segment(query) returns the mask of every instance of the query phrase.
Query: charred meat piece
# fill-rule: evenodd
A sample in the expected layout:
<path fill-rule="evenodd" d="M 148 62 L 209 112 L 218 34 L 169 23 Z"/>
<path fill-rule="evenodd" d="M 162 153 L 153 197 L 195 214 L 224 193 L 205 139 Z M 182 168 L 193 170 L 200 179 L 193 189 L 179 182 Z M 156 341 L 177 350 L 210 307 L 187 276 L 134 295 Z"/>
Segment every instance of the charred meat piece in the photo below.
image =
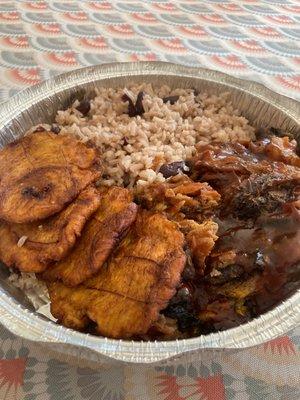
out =
<path fill-rule="evenodd" d="M 137 206 L 132 201 L 132 195 L 127 189 L 112 187 L 106 193 L 100 194 L 100 206 L 86 225 L 72 252 L 65 258 L 47 270 L 43 275 L 43 279 L 49 281 L 62 280 L 67 286 L 75 286 L 83 282 L 99 271 L 109 256 L 135 220 L 137 212 Z"/>
<path fill-rule="evenodd" d="M 272 213 L 282 209 L 282 205 L 298 199 L 300 195 L 300 170 L 297 174 L 296 171 L 292 174 L 284 174 L 274 173 L 257 175 L 255 174 L 244 180 L 239 187 L 239 189 L 236 193 L 232 194 L 231 200 L 225 205 L 224 212 L 227 214 L 231 213 L 235 217 L 242 219 L 250 219 L 255 220 L 261 215 L 265 213 Z"/>
<path fill-rule="evenodd" d="M 220 194 L 211 188 L 209 184 L 200 182 L 194 182 L 186 176 L 183 176 L 178 179 L 174 178 L 164 183 L 156 183 L 149 185 L 137 193 L 136 197 L 138 202 L 144 207 L 148 209 L 164 212 L 171 219 L 179 220 L 184 217 L 197 219 L 202 218 L 205 214 L 209 215 L 218 206 L 220 199 Z"/>
<path fill-rule="evenodd" d="M 265 145 L 261 142 L 249 143 L 248 148 L 240 144 L 233 143 L 210 145 L 199 147 L 199 153 L 194 159 L 192 177 L 197 180 L 206 181 L 215 189 L 219 191 L 222 197 L 221 214 L 231 215 L 243 219 L 255 219 L 265 212 L 271 213 L 281 209 L 285 203 L 296 200 L 299 196 L 300 190 L 300 170 L 294 166 L 285 164 L 287 161 L 291 162 L 290 148 L 287 143 L 292 147 L 291 141 L 286 143 L 285 139 L 275 138 L 275 143 L 282 140 L 288 150 L 280 156 L 272 151 L 267 151 Z M 293 163 L 297 162 L 293 158 Z"/>
<path fill-rule="evenodd" d="M 83 189 L 100 177 L 101 173 L 97 151 L 70 137 L 55 134 L 51 132 L 38 132 L 24 137 L 10 144 L 0 151 L 0 217 L 8 222 L 21 223 L 30 222 L 46 218 L 60 211 L 69 203 L 76 198 Z"/>
<path fill-rule="evenodd" d="M 73 247 L 77 238 L 80 234 L 86 222 L 97 209 L 100 203 L 100 197 L 98 191 L 92 187 L 88 187 L 80 193 L 78 197 L 61 212 L 45 220 L 36 222 L 20 224 L 10 224 L 3 221 L 0 224 L 0 258 L 7 266 L 17 268 L 22 271 L 29 272 L 40 272 L 46 269 L 50 262 L 57 261 L 64 257 L 69 250 Z"/>
<path fill-rule="evenodd" d="M 116 338 L 128 338 L 138 335 L 146 334 L 151 325 L 158 319 L 160 310 L 166 307 L 178 284 L 185 262 L 183 247 L 184 240 L 182 235 L 174 223 L 159 214 L 155 214 L 145 211 L 140 211 L 134 226 L 117 249 L 105 268 L 101 269 L 97 275 L 76 288 L 69 288 L 60 283 L 49 284 L 49 290 L 51 301 L 51 312 L 63 325 L 77 329 L 84 329 L 90 320 L 96 322 L 98 334 Z"/>
<path fill-rule="evenodd" d="M 177 324 L 179 331 L 183 333 L 187 331 L 191 332 L 191 330 L 195 327 L 199 326 L 199 319 L 194 315 L 192 310 L 188 309 L 187 308 L 185 302 L 184 304 L 178 303 L 171 303 L 173 304 L 169 304 L 167 308 L 163 311 L 163 315 L 172 319 L 177 320 Z"/>

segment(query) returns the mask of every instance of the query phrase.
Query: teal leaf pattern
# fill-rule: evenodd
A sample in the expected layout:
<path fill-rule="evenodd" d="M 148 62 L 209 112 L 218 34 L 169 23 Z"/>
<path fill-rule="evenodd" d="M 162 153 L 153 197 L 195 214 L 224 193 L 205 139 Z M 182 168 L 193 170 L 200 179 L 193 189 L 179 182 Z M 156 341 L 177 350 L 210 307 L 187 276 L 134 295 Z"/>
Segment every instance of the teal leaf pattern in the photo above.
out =
<path fill-rule="evenodd" d="M 280 400 L 299 400 L 300 398 L 300 388 L 291 387 L 287 385 L 283 385 L 285 386 L 281 386 L 277 387 L 278 392 Z"/>
<path fill-rule="evenodd" d="M 86 368 L 78 368 L 78 384 L 81 395 L 83 399 L 96 400 L 104 399 L 107 400 L 124 400 L 124 372 L 123 368 L 115 367 L 115 368 L 96 371 Z"/>
<path fill-rule="evenodd" d="M 72 392 L 71 380 L 70 375 L 71 377 L 72 368 L 68 366 L 68 364 L 63 363 L 53 359 L 48 361 L 47 368 L 47 372 L 46 383 L 48 387 L 48 391 L 54 399 L 65 400 L 74 400 L 74 395 Z"/>
<path fill-rule="evenodd" d="M 246 392 L 249 396 L 249 400 L 273 400 L 271 387 L 264 382 L 260 380 L 255 379 L 248 377 L 245 378 Z"/>

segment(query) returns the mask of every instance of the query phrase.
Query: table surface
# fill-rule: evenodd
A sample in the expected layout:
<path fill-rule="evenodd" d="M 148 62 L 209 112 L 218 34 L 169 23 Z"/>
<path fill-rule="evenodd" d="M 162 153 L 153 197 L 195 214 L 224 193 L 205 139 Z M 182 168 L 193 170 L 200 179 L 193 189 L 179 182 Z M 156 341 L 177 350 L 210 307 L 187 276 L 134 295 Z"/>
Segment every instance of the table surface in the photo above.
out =
<path fill-rule="evenodd" d="M 300 0 L 213 0 L 97 1 L 0 1 L 0 100 L 4 101 L 21 89 L 68 70 L 99 63 L 121 61 L 160 60 L 212 68 L 236 76 L 261 82 L 275 91 L 300 100 Z M 16 337 L 0 326 L 0 399 L 7 400 L 68 400 L 79 399 L 134 400 L 159 399 L 172 400 L 195 399 L 214 400 L 233 399 L 244 400 L 299 399 L 300 330 L 296 329 L 288 335 L 248 350 L 226 352 L 222 351 L 201 353 L 198 361 L 188 364 L 178 361 L 168 366 L 140 368 L 128 366 L 94 370 L 84 366 L 71 365 L 56 358 L 40 347 Z"/>

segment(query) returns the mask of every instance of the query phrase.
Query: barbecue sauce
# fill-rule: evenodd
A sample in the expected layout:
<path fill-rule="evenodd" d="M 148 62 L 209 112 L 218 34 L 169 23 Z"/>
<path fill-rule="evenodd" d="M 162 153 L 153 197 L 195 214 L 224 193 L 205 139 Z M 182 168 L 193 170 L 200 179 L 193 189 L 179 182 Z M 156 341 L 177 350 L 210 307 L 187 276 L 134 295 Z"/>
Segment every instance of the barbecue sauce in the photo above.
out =
<path fill-rule="evenodd" d="M 189 257 L 185 272 L 183 273 L 181 286 L 163 313 L 167 316 L 177 319 L 179 331 L 188 336 L 193 336 L 230 328 L 246 322 L 275 306 L 296 290 L 300 285 L 300 206 L 299 197 L 300 180 L 299 159 L 291 151 L 292 147 L 284 137 L 283 142 L 267 138 L 247 145 L 233 144 L 206 145 L 198 149 L 198 154 L 192 162 L 192 179 L 198 181 L 207 182 L 222 195 L 222 203 L 213 218 L 218 225 L 218 239 L 213 250 L 207 259 L 204 277 L 197 274 Z"/>

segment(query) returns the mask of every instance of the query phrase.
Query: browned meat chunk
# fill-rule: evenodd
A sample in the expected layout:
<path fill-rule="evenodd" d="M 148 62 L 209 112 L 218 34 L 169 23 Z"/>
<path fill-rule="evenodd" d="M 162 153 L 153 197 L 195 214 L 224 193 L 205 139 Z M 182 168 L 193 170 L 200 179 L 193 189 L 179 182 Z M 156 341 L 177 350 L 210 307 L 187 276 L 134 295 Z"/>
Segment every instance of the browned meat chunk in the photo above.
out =
<path fill-rule="evenodd" d="M 282 162 L 288 164 L 295 166 L 300 167 L 300 157 L 296 154 L 297 144 L 296 140 L 291 140 L 287 137 L 282 137 L 271 136 L 270 138 L 266 138 L 262 140 L 250 143 L 249 148 L 253 153 L 266 155 L 270 160 Z"/>
<path fill-rule="evenodd" d="M 145 208 L 162 212 L 172 219 L 179 220 L 186 217 L 196 219 L 202 219 L 204 215 L 209 215 L 218 205 L 220 201 L 220 196 L 218 192 L 214 190 L 206 183 L 198 182 L 194 182 L 186 176 L 178 177 L 163 183 L 155 183 L 144 188 L 136 194 L 137 199 L 141 204 Z"/>
<path fill-rule="evenodd" d="M 270 151 L 266 151 L 266 145 L 262 142 L 249 143 L 249 148 L 237 143 L 221 144 L 203 146 L 199 148 L 199 154 L 193 159 L 193 179 L 205 180 L 222 195 L 222 215 L 230 214 L 241 219 L 257 219 L 262 213 L 278 211 L 287 202 L 296 200 L 300 193 L 300 170 L 293 166 L 284 164 L 286 154 L 279 157 Z M 288 149 L 288 139 L 274 138 L 268 139 L 269 145 L 282 141 Z M 290 157 L 291 149 L 286 150 Z M 293 148 L 294 144 L 289 145 Z"/>
<path fill-rule="evenodd" d="M 278 211 L 286 204 L 299 198 L 300 192 L 300 172 L 291 174 L 271 174 L 252 175 L 241 183 L 237 192 L 226 197 L 231 198 L 225 206 L 223 211 L 227 213 L 231 212 L 233 216 L 242 219 L 247 219 L 251 218 L 254 220 L 264 213 L 272 213 Z"/>
<path fill-rule="evenodd" d="M 175 220 L 185 236 L 188 251 L 191 256 L 195 268 L 199 274 L 203 274 L 205 267 L 205 260 L 212 249 L 217 238 L 216 234 L 218 227 L 216 223 L 206 218 L 215 212 L 220 201 L 220 195 L 206 183 L 198 182 L 194 182 L 186 176 L 180 176 L 163 183 L 156 183 L 148 186 L 139 191 L 137 195 L 137 199 L 145 208 L 162 212 L 171 220 Z"/>
<path fill-rule="evenodd" d="M 185 236 L 188 247 L 192 257 L 193 264 L 198 274 L 203 274 L 205 269 L 205 261 L 208 256 L 211 252 L 213 248 L 218 237 L 216 234 L 218 230 L 218 226 L 214 221 L 208 220 L 200 224 L 192 220 L 184 220 L 179 223 L 181 229 Z"/>

